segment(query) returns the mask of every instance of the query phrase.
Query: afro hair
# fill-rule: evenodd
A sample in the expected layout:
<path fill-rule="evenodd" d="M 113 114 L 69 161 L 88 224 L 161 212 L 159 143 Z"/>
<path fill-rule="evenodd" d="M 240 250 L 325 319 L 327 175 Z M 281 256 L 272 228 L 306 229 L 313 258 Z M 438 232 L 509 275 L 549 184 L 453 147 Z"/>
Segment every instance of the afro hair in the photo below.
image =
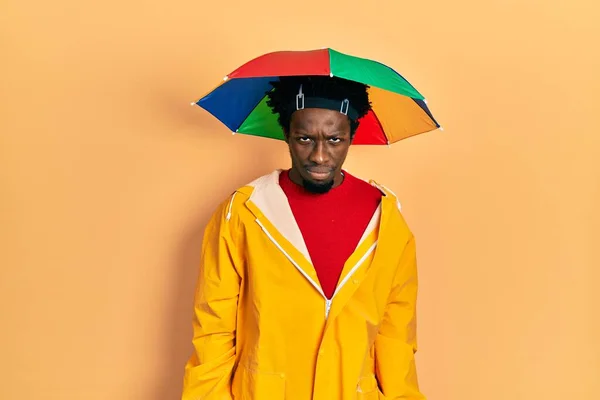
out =
<path fill-rule="evenodd" d="M 316 96 L 341 101 L 347 99 L 352 107 L 357 111 L 358 115 L 357 120 L 350 120 L 351 130 L 351 135 L 354 135 L 359 124 L 358 120 L 370 110 L 371 106 L 368 95 L 368 86 L 358 82 L 347 80 L 342 78 L 325 76 L 283 76 L 277 81 L 271 82 L 272 90 L 267 92 L 267 104 L 271 109 L 274 114 L 278 114 L 278 121 L 285 133 L 289 132 L 291 117 L 296 108 L 293 106 L 301 84 L 303 93 L 308 97 Z"/>

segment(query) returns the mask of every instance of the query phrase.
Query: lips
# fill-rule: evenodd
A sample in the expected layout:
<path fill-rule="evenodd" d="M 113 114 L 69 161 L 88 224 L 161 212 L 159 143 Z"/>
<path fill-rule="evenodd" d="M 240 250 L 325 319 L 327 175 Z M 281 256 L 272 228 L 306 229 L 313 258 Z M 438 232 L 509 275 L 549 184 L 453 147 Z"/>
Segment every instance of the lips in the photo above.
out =
<path fill-rule="evenodd" d="M 311 177 L 315 180 L 319 181 L 320 180 L 325 180 L 330 177 L 333 171 L 333 169 L 324 167 L 314 167 L 310 168 L 306 168 L 306 170 Z"/>

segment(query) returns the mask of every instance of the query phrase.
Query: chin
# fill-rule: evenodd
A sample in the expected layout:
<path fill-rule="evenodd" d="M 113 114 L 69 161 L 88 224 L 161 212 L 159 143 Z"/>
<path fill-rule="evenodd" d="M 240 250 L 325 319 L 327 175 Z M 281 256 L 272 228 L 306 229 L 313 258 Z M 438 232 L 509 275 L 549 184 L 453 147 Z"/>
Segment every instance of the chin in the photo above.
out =
<path fill-rule="evenodd" d="M 329 192 L 332 188 L 334 183 L 333 179 L 325 181 L 317 181 L 303 179 L 303 187 L 308 191 L 313 193 L 322 194 Z"/>

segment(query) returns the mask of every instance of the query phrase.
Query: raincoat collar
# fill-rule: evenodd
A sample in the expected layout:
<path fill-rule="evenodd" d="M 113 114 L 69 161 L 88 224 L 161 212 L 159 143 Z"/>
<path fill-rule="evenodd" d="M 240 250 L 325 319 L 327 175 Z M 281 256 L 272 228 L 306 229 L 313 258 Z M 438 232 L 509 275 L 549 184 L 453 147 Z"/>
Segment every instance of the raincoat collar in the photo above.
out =
<path fill-rule="evenodd" d="M 246 205 L 251 209 L 257 218 L 261 216 L 269 220 L 282 235 L 288 241 L 299 251 L 308 262 L 312 263 L 309 253 L 298 225 L 292 212 L 287 198 L 283 190 L 279 184 L 279 178 L 282 171 L 280 168 L 271 173 L 263 176 L 246 185 L 253 188 Z M 359 242 L 358 246 L 374 231 L 380 219 L 381 210 L 381 206 L 377 208 Z M 378 185 L 373 181 L 368 182 L 376 187 L 385 194 L 387 193 Z"/>

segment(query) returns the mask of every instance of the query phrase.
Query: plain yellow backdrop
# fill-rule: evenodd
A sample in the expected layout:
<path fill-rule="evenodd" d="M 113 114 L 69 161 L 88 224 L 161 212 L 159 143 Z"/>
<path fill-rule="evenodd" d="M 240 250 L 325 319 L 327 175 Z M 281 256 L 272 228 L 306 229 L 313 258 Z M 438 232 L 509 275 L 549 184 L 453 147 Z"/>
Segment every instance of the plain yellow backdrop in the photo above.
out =
<path fill-rule="evenodd" d="M 422 389 L 431 400 L 596 400 L 600 398 L 600 128 L 599 4 L 591 0 L 513 1 L 267 1 L 32 1 L 4 0 L 0 5 L 0 400 L 178 400 L 184 363 L 191 350 L 191 304 L 202 230 L 213 208 L 236 187 L 278 167 L 289 166 L 285 143 L 234 135 L 202 109 L 189 104 L 215 86 L 224 75 L 251 58 L 273 50 L 329 47 L 392 65 L 427 97 L 432 111 L 445 128 L 386 147 L 353 147 L 346 167 L 359 176 L 378 180 L 399 194 L 405 215 L 417 237 L 420 274 L 418 367 Z"/>

